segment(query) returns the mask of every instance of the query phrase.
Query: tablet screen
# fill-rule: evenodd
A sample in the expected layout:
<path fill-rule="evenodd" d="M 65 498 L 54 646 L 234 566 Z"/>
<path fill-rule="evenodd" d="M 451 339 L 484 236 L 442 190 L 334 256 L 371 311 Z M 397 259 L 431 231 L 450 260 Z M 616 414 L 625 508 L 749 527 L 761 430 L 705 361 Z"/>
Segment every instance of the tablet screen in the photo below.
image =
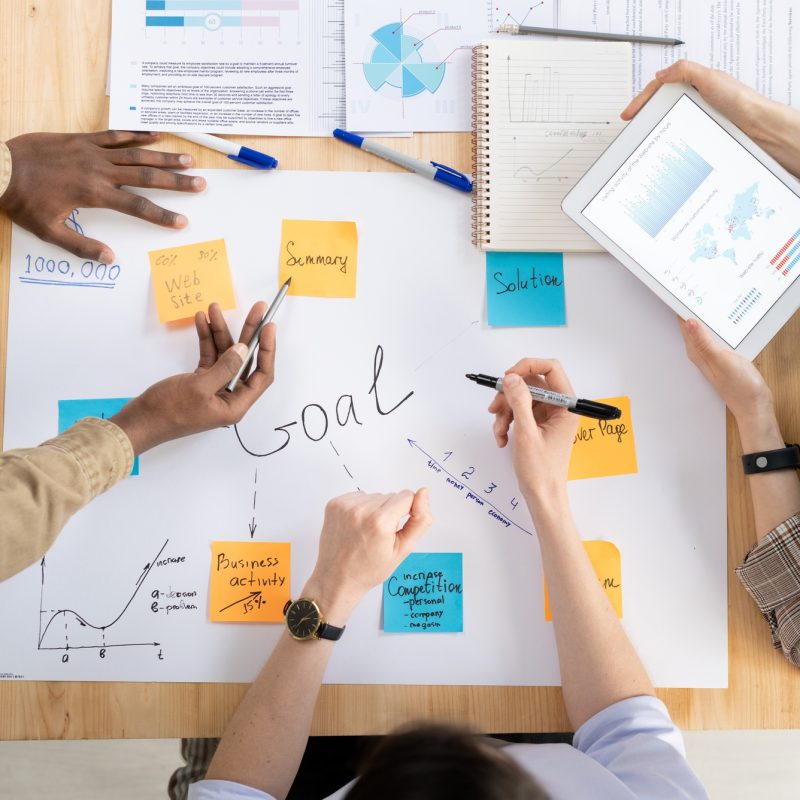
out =
<path fill-rule="evenodd" d="M 732 347 L 737 347 L 800 274 L 800 198 L 687 96 L 683 95 L 584 209 L 582 214 Z"/>

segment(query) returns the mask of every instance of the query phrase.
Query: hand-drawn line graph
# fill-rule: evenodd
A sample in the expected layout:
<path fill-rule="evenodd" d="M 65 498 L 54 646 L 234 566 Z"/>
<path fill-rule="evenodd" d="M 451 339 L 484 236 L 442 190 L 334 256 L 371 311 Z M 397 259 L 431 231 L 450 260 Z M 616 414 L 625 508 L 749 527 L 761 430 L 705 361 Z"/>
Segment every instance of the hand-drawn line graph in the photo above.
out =
<path fill-rule="evenodd" d="M 585 85 L 585 76 L 576 71 L 571 74 L 547 65 L 535 66 L 521 73 L 522 82 L 520 87 L 520 68 L 512 63 L 511 55 L 507 56 L 506 86 L 508 119 L 510 123 L 550 123 L 568 125 L 611 124 L 612 119 L 600 118 L 606 116 L 605 110 L 598 111 L 592 101 L 587 99 L 587 89 Z"/>
<path fill-rule="evenodd" d="M 573 152 L 574 148 L 570 148 L 558 158 L 554 161 L 538 171 L 533 169 L 530 165 L 522 165 L 516 168 L 512 176 L 526 182 L 530 180 L 537 182 L 560 182 L 565 180 L 569 180 L 574 176 L 550 172 L 554 168 L 560 164 Z M 516 137 L 513 137 L 514 145 L 515 163 L 516 165 Z"/>
<path fill-rule="evenodd" d="M 515 14 L 506 6 L 495 6 L 492 21 L 494 31 L 502 25 L 512 23 L 521 26 L 528 24 L 533 25 L 541 24 L 542 20 L 531 19 L 531 15 L 537 17 L 536 11 L 541 7 L 545 5 L 545 0 L 541 0 L 526 6 L 518 11 L 514 8 Z M 548 9 L 555 7 L 555 12 L 549 12 L 557 14 L 557 8 L 560 0 L 550 0 Z M 555 19 L 551 20 L 549 18 L 546 22 L 555 24 Z"/>
<path fill-rule="evenodd" d="M 122 619 L 170 540 L 166 540 L 152 560 L 146 564 L 135 584 L 135 589 L 117 616 L 106 624 L 98 625 L 91 623 L 75 610 L 67 608 L 51 609 L 44 609 L 44 596 L 46 557 L 43 557 L 40 563 L 41 571 L 41 579 L 39 621 L 38 650 L 62 650 L 95 649 L 102 650 L 113 647 L 161 646 L 158 642 L 126 642 L 106 643 L 104 633 Z M 82 628 L 89 628 L 98 631 L 102 642 L 95 644 L 69 644 L 69 621 L 75 622 Z M 61 627 L 55 624 L 58 617 L 64 617 L 64 644 L 44 646 L 45 638 L 52 627 L 51 639 L 55 639 L 55 631 Z M 43 616 L 48 613 L 51 615 L 42 628 Z"/>

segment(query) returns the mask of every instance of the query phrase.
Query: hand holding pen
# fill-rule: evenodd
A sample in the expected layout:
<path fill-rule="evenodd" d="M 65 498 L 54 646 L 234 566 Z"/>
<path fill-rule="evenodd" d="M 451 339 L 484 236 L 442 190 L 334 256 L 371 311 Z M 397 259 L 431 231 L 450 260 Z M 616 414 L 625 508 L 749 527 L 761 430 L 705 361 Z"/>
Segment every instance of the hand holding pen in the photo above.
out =
<path fill-rule="evenodd" d="M 578 415 L 569 412 L 564 406 L 542 403 L 533 403 L 528 384 L 547 390 L 574 397 L 574 392 L 565 371 L 558 360 L 527 358 L 521 360 L 505 373 L 502 384 L 502 393 L 497 394 L 487 410 L 495 416 L 493 431 L 498 447 L 505 447 L 509 441 L 509 432 L 513 423 L 513 462 L 521 490 L 532 510 L 559 513 L 566 502 L 566 483 L 571 450 L 578 423 Z"/>

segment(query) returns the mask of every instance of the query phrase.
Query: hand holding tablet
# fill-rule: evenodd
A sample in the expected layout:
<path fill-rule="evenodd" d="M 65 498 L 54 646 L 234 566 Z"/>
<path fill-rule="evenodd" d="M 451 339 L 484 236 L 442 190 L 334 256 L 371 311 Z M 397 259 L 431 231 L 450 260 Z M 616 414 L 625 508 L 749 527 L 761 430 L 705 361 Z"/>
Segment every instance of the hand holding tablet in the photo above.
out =
<path fill-rule="evenodd" d="M 565 198 L 563 210 L 683 318 L 696 317 L 710 329 L 718 340 L 751 359 L 761 350 L 799 306 L 800 284 L 795 279 L 800 272 L 800 186 L 795 179 L 736 127 L 711 108 L 690 86 L 675 85 L 662 87 Z"/>

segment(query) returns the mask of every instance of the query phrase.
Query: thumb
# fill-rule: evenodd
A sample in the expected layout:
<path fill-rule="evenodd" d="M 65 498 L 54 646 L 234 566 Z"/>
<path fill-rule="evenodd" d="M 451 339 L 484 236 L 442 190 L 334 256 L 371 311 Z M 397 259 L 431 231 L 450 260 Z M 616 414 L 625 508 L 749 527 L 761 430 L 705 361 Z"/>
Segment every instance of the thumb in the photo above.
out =
<path fill-rule="evenodd" d="M 247 355 L 247 345 L 239 341 L 226 350 L 209 369 L 202 373 L 201 380 L 210 395 L 219 391 L 232 379 L 239 369 Z"/>
<path fill-rule="evenodd" d="M 428 489 L 422 488 L 415 493 L 408 519 L 401 529 L 396 534 L 400 544 L 400 551 L 403 557 L 412 551 L 415 544 L 432 524 L 433 520 L 430 510 Z"/>
<path fill-rule="evenodd" d="M 503 380 L 503 392 L 513 413 L 515 425 L 519 433 L 527 434 L 535 430 L 537 426 L 533 415 L 531 395 L 525 382 L 520 376 L 514 373 L 507 373 Z"/>
<path fill-rule="evenodd" d="M 691 319 L 687 320 L 679 320 L 681 330 L 684 340 L 687 354 L 690 360 L 697 365 L 702 361 L 706 361 L 709 357 L 713 357 L 715 349 L 708 332 L 697 320 Z"/>

